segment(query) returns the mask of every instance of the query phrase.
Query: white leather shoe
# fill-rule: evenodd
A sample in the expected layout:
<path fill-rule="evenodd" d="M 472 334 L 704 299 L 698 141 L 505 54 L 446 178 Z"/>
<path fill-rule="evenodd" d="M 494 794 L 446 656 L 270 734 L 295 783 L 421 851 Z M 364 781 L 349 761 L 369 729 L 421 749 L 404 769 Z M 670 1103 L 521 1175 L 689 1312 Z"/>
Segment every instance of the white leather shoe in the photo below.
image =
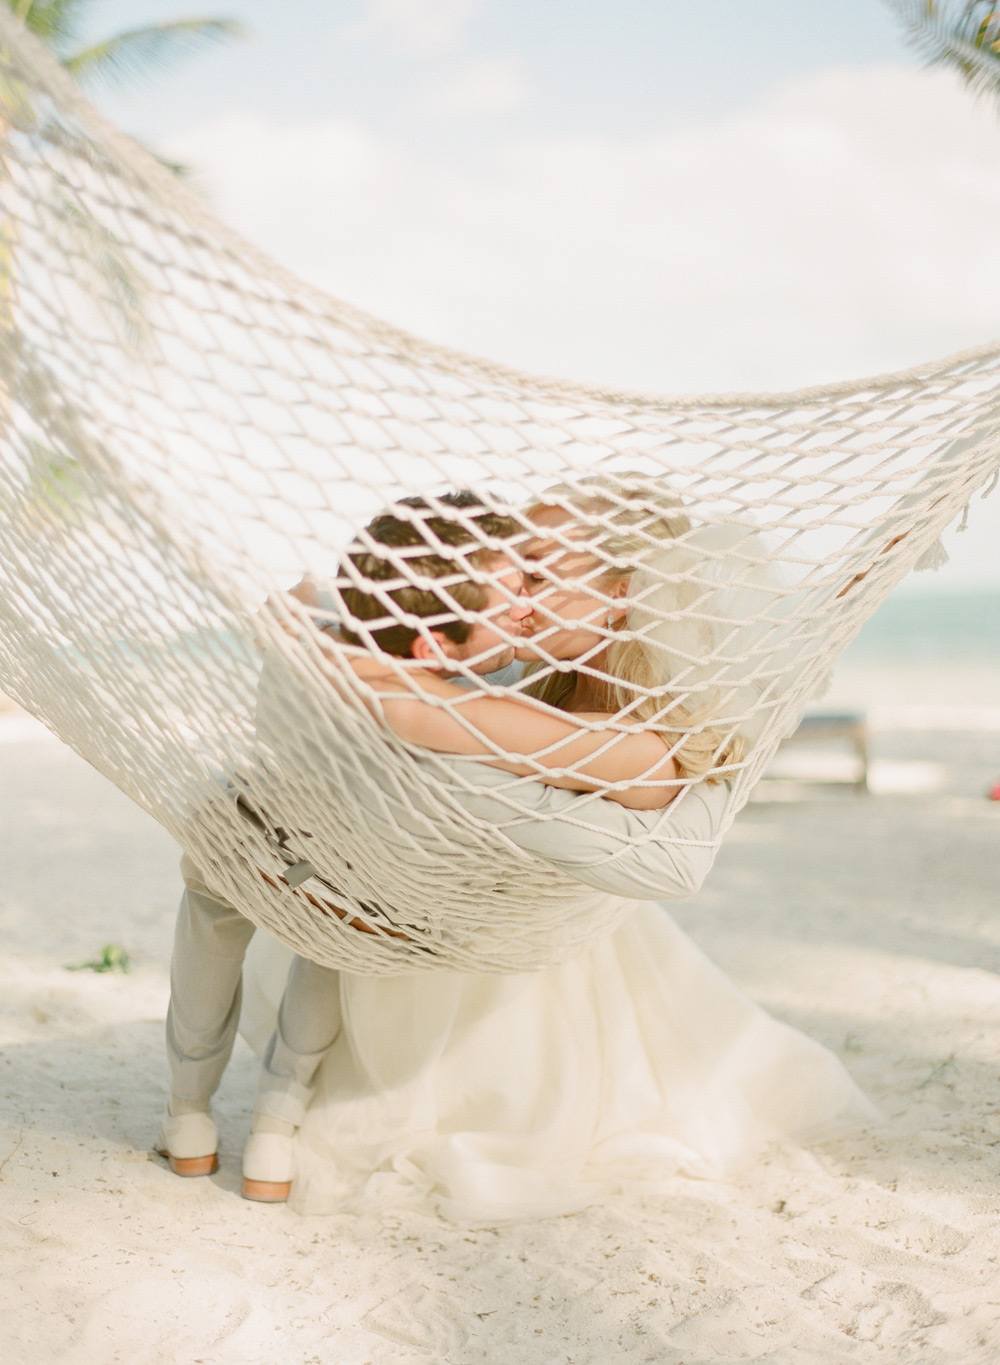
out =
<path fill-rule="evenodd" d="M 244 1198 L 261 1202 L 282 1202 L 288 1199 L 294 1173 L 294 1139 L 292 1135 L 267 1131 L 252 1131 L 244 1148 L 242 1192 Z"/>
<path fill-rule="evenodd" d="M 178 1175 L 188 1177 L 210 1175 L 218 1169 L 217 1130 L 210 1114 L 203 1112 L 172 1115 L 168 1112 L 163 1116 L 155 1150 L 168 1159 L 171 1170 Z"/>

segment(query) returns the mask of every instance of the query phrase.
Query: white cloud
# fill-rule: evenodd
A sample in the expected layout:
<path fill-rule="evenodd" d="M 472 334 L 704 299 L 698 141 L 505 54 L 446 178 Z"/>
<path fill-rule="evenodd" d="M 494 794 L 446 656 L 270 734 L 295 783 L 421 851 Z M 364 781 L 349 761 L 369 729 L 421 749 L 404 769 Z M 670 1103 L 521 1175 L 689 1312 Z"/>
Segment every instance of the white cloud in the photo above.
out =
<path fill-rule="evenodd" d="M 789 87 L 762 106 L 708 125 L 630 141 L 593 137 L 493 142 L 473 169 L 461 170 L 344 120 L 278 127 L 242 112 L 176 141 L 173 150 L 203 169 L 221 212 L 260 244 L 316 282 L 418 331 L 522 364 L 657 388 L 772 386 L 830 378 L 908 363 L 992 336 L 1000 310 L 1000 275 L 992 267 L 1000 219 L 1000 128 L 990 109 L 976 104 L 947 76 L 886 67 L 837 72 Z"/>
<path fill-rule="evenodd" d="M 1000 329 L 1000 273 L 993 267 L 1000 227 L 1000 121 L 943 73 L 872 67 L 832 72 L 789 86 L 758 107 L 706 125 L 634 140 L 588 137 L 495 142 L 474 169 L 463 170 L 342 120 L 281 129 L 237 113 L 170 149 L 206 170 L 222 214 L 293 269 L 349 301 L 425 336 L 534 370 L 667 391 L 787 387 L 896 368 L 992 339 Z M 977 530 L 953 542 L 959 566 L 986 548 Z M 1000 493 L 972 519 L 995 537 Z"/>
<path fill-rule="evenodd" d="M 481 7 L 481 0 L 369 0 L 362 18 L 341 30 L 341 36 L 350 40 L 387 40 L 393 45 L 405 51 L 425 55 L 452 51 L 461 45 L 470 20 Z"/>
<path fill-rule="evenodd" d="M 315 231 L 335 210 L 338 199 L 345 194 L 370 194 L 392 160 L 390 149 L 355 123 L 339 121 L 289 128 L 272 125 L 256 113 L 231 113 L 209 127 L 187 135 L 176 144 L 186 147 L 200 179 L 207 184 L 215 206 L 230 223 L 271 248 L 286 233 L 291 247 L 295 241 L 294 213 L 308 203 L 308 231 Z"/>
<path fill-rule="evenodd" d="M 500 57 L 469 60 L 464 67 L 441 82 L 428 94 L 425 103 L 431 111 L 451 115 L 509 109 L 522 105 L 528 97 L 529 91 L 523 76 L 512 62 Z"/>

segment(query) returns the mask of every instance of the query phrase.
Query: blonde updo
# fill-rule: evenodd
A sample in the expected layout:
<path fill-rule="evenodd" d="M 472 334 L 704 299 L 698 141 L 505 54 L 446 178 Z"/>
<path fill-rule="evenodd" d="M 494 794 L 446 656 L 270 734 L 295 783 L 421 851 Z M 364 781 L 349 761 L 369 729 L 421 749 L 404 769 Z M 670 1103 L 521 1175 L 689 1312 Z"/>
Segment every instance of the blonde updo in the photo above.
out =
<path fill-rule="evenodd" d="M 698 554 L 683 542 L 692 528 L 681 498 L 660 479 L 642 473 L 588 475 L 574 484 L 561 484 L 548 489 L 525 509 L 528 516 L 545 506 L 564 509 L 574 521 L 567 534 L 575 549 L 589 550 L 604 568 L 588 579 L 600 593 L 624 579 L 630 583 L 652 557 L 662 558 L 666 547 L 676 545 L 675 562 L 670 561 L 671 611 L 683 612 L 703 595 L 697 580 L 684 576 L 697 566 Z M 746 745 L 735 730 L 726 731 L 714 725 L 711 704 L 692 706 L 689 699 L 670 694 L 670 679 L 664 677 L 664 659 L 626 625 L 620 638 L 610 638 L 601 675 L 590 679 L 597 687 L 602 709 L 624 722 L 660 733 L 671 748 L 679 776 L 686 779 L 725 780 L 720 771 L 741 763 Z M 556 708 L 567 709 L 580 676 L 579 671 L 551 671 L 525 690 Z M 546 670 L 546 664 L 531 664 L 528 673 Z M 704 639 L 706 652 L 712 651 L 711 638 Z"/>

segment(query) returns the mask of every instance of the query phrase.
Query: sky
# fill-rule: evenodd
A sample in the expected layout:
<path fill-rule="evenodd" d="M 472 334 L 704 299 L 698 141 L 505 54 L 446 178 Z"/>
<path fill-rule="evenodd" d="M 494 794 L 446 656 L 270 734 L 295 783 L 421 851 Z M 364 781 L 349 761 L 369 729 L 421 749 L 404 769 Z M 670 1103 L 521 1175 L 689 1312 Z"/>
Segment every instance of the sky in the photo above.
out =
<path fill-rule="evenodd" d="M 224 0 L 201 13 L 238 18 L 246 38 L 202 52 L 132 90 L 93 89 L 96 104 L 123 129 L 192 166 L 197 184 L 219 214 L 275 258 L 327 291 L 423 336 L 530 370 L 660 392 L 774 390 L 892 370 L 993 340 L 1000 334 L 1000 273 L 992 269 L 1000 219 L 1000 108 L 969 93 L 951 72 L 926 70 L 883 0 L 844 0 L 822 7 L 791 0 L 734 0 L 722 7 L 649 0 L 290 0 Z M 951 565 L 913 580 L 920 588 L 1000 587 L 1000 492 L 972 507 L 966 533 L 946 535 Z M 84 39 L 192 12 L 188 0 L 96 0 Z"/>

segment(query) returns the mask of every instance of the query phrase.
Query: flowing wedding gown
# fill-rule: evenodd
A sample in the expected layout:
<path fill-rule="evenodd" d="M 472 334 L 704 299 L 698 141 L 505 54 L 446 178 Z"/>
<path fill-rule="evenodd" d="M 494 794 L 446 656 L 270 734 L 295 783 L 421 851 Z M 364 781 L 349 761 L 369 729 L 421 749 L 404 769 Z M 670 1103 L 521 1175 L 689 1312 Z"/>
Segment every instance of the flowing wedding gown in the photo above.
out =
<path fill-rule="evenodd" d="M 460 1221 L 495 1221 L 539 1217 L 575 1211 L 625 1183 L 662 1181 L 671 1174 L 719 1178 L 775 1137 L 814 1142 L 872 1120 L 876 1114 L 830 1051 L 756 1007 L 707 959 L 659 904 L 637 903 L 634 913 L 609 937 L 563 965 L 530 974 L 494 976 L 442 972 L 391 978 L 339 974 L 343 1028 L 322 1065 L 315 1099 L 298 1134 L 292 1208 L 309 1214 L 414 1203 Z M 273 1026 L 290 952 L 259 933 L 248 958 L 243 1031 L 260 1049 Z"/>

